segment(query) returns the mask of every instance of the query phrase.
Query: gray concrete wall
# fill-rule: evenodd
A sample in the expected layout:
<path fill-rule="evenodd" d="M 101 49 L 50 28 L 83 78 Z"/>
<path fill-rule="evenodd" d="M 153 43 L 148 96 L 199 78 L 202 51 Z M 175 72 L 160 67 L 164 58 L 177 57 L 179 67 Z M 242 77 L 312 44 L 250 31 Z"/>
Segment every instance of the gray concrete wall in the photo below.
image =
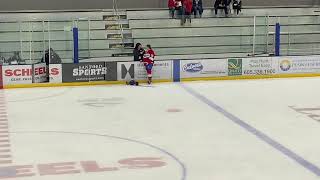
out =
<path fill-rule="evenodd" d="M 0 0 L 0 11 L 21 10 L 54 10 L 77 9 L 112 9 L 113 5 L 113 0 Z M 320 5 L 320 0 L 243 0 L 244 6 L 284 6 L 291 5 L 289 6 L 300 5 Z M 119 8 L 125 9 L 130 8 L 159 8 L 166 7 L 167 0 L 118 0 Z M 213 0 L 204 0 L 205 6 L 209 7 L 213 5 Z"/>

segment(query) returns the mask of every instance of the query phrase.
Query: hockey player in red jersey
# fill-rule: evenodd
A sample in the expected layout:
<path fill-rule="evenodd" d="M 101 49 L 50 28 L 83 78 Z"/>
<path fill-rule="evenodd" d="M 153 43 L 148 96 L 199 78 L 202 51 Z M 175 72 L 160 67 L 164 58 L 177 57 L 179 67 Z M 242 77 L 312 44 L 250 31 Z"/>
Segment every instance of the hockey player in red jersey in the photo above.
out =
<path fill-rule="evenodd" d="M 143 58 L 143 62 L 146 68 L 148 79 L 148 84 L 151 84 L 152 82 L 152 70 L 154 62 L 155 54 L 155 53 L 152 48 L 151 45 L 147 45 L 147 50 L 146 50 Z"/>

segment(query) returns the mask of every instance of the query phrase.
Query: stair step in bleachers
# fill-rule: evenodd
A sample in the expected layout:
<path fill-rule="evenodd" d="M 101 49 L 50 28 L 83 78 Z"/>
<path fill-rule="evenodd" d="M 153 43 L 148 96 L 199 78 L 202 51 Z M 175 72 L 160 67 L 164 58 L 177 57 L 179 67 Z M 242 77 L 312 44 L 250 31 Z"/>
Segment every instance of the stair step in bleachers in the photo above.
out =
<path fill-rule="evenodd" d="M 117 24 L 119 24 L 117 25 L 122 24 L 123 25 L 124 24 L 128 24 L 128 21 L 130 20 L 125 19 L 122 19 L 118 20 L 110 20 L 112 21 L 107 20 L 106 19 L 105 24 L 109 25 L 107 24 L 114 24 L 112 25 Z"/>
<path fill-rule="evenodd" d="M 103 18 L 104 21 L 114 21 L 121 20 L 125 20 L 127 19 L 126 12 L 117 12 L 119 13 L 115 13 L 108 15 L 104 15 Z"/>
<path fill-rule="evenodd" d="M 125 29 L 129 29 L 129 25 L 127 24 L 123 24 L 122 26 L 118 24 L 106 24 L 105 27 L 106 30 L 121 30 L 121 28 Z"/>
<path fill-rule="evenodd" d="M 114 44 L 109 44 L 109 48 L 112 49 L 120 49 L 127 48 L 131 48 L 135 45 L 132 43 L 124 43 L 126 44 L 121 43 L 118 43 Z"/>
<path fill-rule="evenodd" d="M 129 54 L 124 49 L 129 47 L 129 48 L 133 47 L 133 44 L 132 33 L 129 26 L 129 22 L 128 20 L 125 12 L 121 12 L 123 13 L 120 15 L 108 16 L 104 17 L 105 21 L 106 37 L 108 45 L 108 48 L 113 49 L 118 49 L 122 50 L 120 52 L 116 52 L 112 54 L 113 57 L 117 57 L 128 56 Z M 130 55 L 132 54 L 130 51 Z"/>

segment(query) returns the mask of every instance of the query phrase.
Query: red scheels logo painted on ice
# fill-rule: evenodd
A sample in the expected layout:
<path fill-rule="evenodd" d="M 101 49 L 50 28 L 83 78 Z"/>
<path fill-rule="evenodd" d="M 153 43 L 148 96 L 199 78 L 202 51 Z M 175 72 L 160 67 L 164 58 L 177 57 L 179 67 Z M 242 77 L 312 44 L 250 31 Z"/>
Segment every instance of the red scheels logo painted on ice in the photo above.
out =
<path fill-rule="evenodd" d="M 66 162 L 52 163 L 32 165 L 19 165 L 3 167 L 0 167 L 0 179 L 12 178 L 25 177 L 37 176 L 58 175 L 74 174 L 85 173 L 92 173 L 105 172 L 118 171 L 122 169 L 145 169 L 161 167 L 165 166 L 166 162 L 162 161 L 161 158 L 155 157 L 138 157 L 134 158 L 121 159 L 117 163 L 119 164 L 116 166 L 109 166 L 103 163 L 99 163 L 95 161 Z"/>
<path fill-rule="evenodd" d="M 120 137 L 87 133 L 39 131 L 41 132 L 12 132 L 15 134 L 26 134 L 23 136 L 15 136 L 19 141 L 30 138 L 30 136 L 39 136 L 39 133 L 43 133 L 42 138 L 43 141 L 50 141 L 64 137 L 66 141 L 70 141 L 77 139 L 76 134 L 83 135 L 82 141 L 87 142 L 92 136 L 108 138 L 108 141 L 103 140 L 103 148 L 111 147 L 127 143 L 132 145 L 133 150 L 123 149 L 122 155 L 117 158 L 105 156 L 101 156 L 100 160 L 93 160 L 100 156 L 96 154 L 101 151 L 96 152 L 84 151 L 82 156 L 71 155 L 72 159 L 82 158 L 79 160 L 61 160 L 50 162 L 50 152 L 44 156 L 34 157 L 34 161 L 39 163 L 26 163 L 18 161 L 21 159 L 17 155 L 17 162 L 12 162 L 0 165 L 0 179 L 4 179 L 30 177 L 59 176 L 64 179 L 68 179 L 73 175 L 85 174 L 92 175 L 92 178 L 99 176 L 104 172 L 107 177 L 115 175 L 111 172 L 125 172 L 121 177 L 126 177 L 125 173 L 130 173 L 132 178 L 133 173 L 144 173 L 140 170 L 154 169 L 151 171 L 147 171 L 148 176 L 152 177 L 153 172 L 160 172 L 162 173 L 167 172 L 169 176 L 172 167 L 178 167 L 182 168 L 180 173 L 184 178 L 185 170 L 184 165 L 174 156 L 162 149 L 147 143 Z M 47 145 L 41 146 L 44 151 L 52 149 L 55 149 L 54 154 L 69 153 L 73 152 L 73 149 L 67 149 L 75 146 L 61 146 L 58 144 L 49 144 Z M 144 155 L 138 156 L 133 155 L 140 152 L 141 148 L 135 149 L 134 145 L 143 146 L 150 150 L 142 151 Z M 101 149 L 101 144 L 96 144 L 101 140 L 94 138 L 92 149 L 94 149 L 96 145 Z M 80 140 L 77 148 L 86 147 L 87 145 Z M 33 148 L 37 149 L 40 145 L 36 144 Z M 170 161 L 176 162 L 178 164 L 170 163 Z M 24 153 L 19 155 L 25 157 Z M 116 178 L 119 178 L 119 174 L 117 174 Z M 48 139 L 44 137 L 48 135 Z M 130 171 L 134 171 L 131 174 Z"/>

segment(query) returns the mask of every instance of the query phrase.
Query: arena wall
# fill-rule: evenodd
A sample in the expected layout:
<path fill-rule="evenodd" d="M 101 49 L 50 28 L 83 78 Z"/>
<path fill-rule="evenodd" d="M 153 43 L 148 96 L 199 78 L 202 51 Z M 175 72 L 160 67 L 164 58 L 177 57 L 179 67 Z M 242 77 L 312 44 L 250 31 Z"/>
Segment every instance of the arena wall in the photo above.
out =
<path fill-rule="evenodd" d="M 91 9 L 113 9 L 113 1 L 111 0 L 58 0 L 1 0 L 0 11 L 27 10 L 54 10 Z M 244 6 L 309 6 L 320 5 L 320 0 L 243 0 Z M 118 0 L 118 8 L 124 9 L 143 8 L 165 8 L 167 1 L 165 0 Z M 205 7 L 212 7 L 213 0 L 204 0 Z"/>
<path fill-rule="evenodd" d="M 224 80 L 247 79 L 274 78 L 301 77 L 305 77 L 320 76 L 320 56 L 293 56 L 289 57 L 286 56 L 282 57 L 265 57 L 243 58 L 213 59 L 180 60 L 156 61 L 153 68 L 153 78 L 155 82 L 175 82 L 201 80 Z M 139 62 L 107 62 L 107 58 L 105 62 L 90 62 L 75 64 L 52 64 L 48 67 L 44 64 L 3 66 L 0 66 L 1 81 L 0 86 L 5 89 L 10 88 L 44 87 L 67 86 L 92 85 L 117 84 L 125 84 L 124 82 L 134 79 L 140 82 L 145 82 L 147 76 L 143 64 Z"/>

